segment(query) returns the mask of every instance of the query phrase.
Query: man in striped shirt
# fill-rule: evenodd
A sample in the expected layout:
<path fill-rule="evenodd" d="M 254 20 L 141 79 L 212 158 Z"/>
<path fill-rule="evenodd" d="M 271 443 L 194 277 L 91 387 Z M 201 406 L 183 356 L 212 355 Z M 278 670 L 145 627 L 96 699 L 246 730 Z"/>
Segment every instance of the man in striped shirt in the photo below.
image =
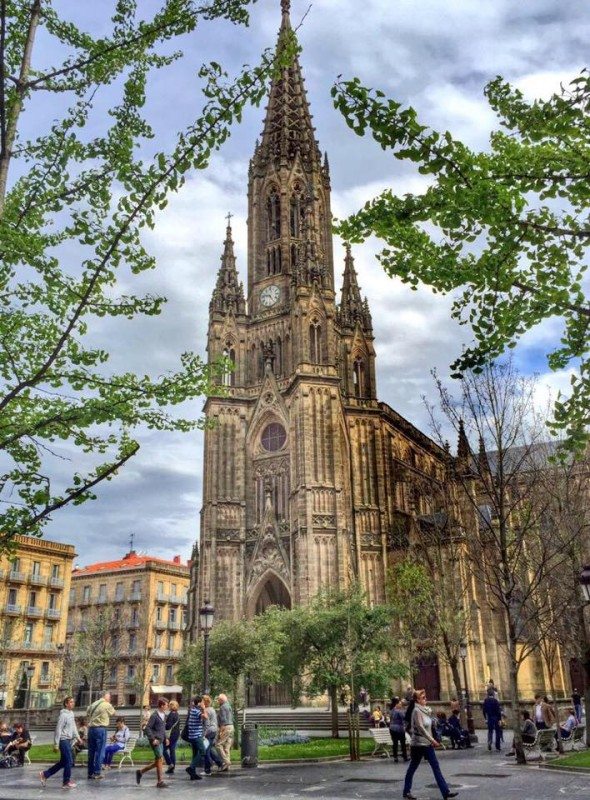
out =
<path fill-rule="evenodd" d="M 194 696 L 188 717 L 188 737 L 192 750 L 193 757 L 190 765 L 186 770 L 189 775 L 191 780 L 201 780 L 202 776 L 197 771 L 197 766 L 202 758 L 204 763 L 205 753 L 204 728 L 204 722 L 207 718 L 207 713 L 201 695 Z"/>

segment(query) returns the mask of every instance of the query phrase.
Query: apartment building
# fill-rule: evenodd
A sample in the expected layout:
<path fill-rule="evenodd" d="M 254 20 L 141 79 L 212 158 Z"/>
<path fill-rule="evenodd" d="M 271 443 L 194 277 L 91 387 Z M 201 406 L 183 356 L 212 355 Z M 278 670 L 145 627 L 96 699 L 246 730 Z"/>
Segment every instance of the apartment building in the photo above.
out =
<path fill-rule="evenodd" d="M 69 597 L 68 652 L 76 645 L 78 652 L 69 656 L 74 667 L 78 658 L 78 684 L 82 680 L 79 690 L 89 692 L 101 689 L 110 689 L 115 706 L 135 706 L 150 702 L 159 696 L 177 698 L 183 689 L 175 682 L 175 670 L 181 656 L 187 616 L 187 596 L 189 584 L 189 567 L 177 556 L 169 560 L 138 554 L 133 549 L 120 560 L 97 563 L 74 569 Z M 95 660 L 91 651 L 86 659 L 82 652 L 85 639 L 102 655 Z"/>
<path fill-rule="evenodd" d="M 18 534 L 15 538 L 16 547 L 11 556 L 0 557 L 0 708 L 21 708 L 28 704 L 33 708 L 46 708 L 53 704 L 61 682 L 68 609 L 67 599 L 70 587 L 72 564 L 75 554 L 75 546 Z"/>

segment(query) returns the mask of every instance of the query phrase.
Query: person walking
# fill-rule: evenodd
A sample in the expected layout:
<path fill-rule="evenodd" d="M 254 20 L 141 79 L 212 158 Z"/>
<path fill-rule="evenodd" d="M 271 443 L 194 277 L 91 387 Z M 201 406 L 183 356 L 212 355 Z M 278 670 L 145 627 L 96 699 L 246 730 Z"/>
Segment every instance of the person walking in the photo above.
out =
<path fill-rule="evenodd" d="M 502 731 L 501 727 L 502 711 L 499 701 L 495 696 L 495 690 L 491 687 L 487 689 L 487 696 L 482 705 L 483 716 L 487 723 L 488 737 L 488 750 L 492 750 L 492 742 L 495 734 L 495 747 L 497 751 L 501 750 Z"/>
<path fill-rule="evenodd" d="M 179 705 L 177 701 L 173 700 L 168 703 L 169 712 L 166 721 L 166 743 L 164 747 L 164 757 L 167 767 L 166 774 L 174 774 L 176 763 L 176 749 L 180 733 L 180 718 L 178 712 Z"/>
<path fill-rule="evenodd" d="M 574 709 L 575 714 L 578 724 L 581 724 L 582 716 L 582 699 L 580 694 L 577 688 L 574 688 L 571 696 L 572 702 Z"/>
<path fill-rule="evenodd" d="M 405 708 L 399 698 L 392 698 L 392 707 L 390 713 L 389 729 L 393 745 L 393 750 L 394 762 L 398 764 L 398 744 L 401 748 L 402 757 L 404 761 L 408 761 L 406 741 L 405 720 Z"/>
<path fill-rule="evenodd" d="M 60 759 L 49 768 L 39 773 L 39 777 L 44 787 L 48 778 L 63 769 L 62 787 L 69 790 L 76 787 L 76 783 L 71 780 L 72 769 L 74 762 L 73 743 L 80 740 L 73 711 L 74 705 L 74 698 L 68 695 L 63 702 L 63 707 L 60 712 L 56 726 L 54 740 L 54 749 L 59 751 Z"/>
<path fill-rule="evenodd" d="M 434 749 L 442 746 L 434 737 L 432 732 L 433 714 L 426 705 L 427 700 L 425 690 L 415 690 L 413 698 L 415 702 L 411 720 L 411 735 L 410 762 L 405 777 L 403 791 L 403 797 L 407 800 L 417 800 L 411 791 L 412 787 L 413 777 L 423 758 L 429 762 L 436 781 L 443 798 L 452 798 L 458 796 L 457 792 L 451 791 L 442 774 L 438 760 Z"/>
<path fill-rule="evenodd" d="M 107 731 L 110 717 L 116 713 L 115 709 L 111 704 L 111 694 L 107 690 L 103 696 L 89 705 L 86 715 L 88 726 L 88 757 L 87 778 L 97 780 L 102 779 L 101 769 L 106 745 Z"/>
<path fill-rule="evenodd" d="M 204 727 L 207 715 L 202 696 L 198 695 L 194 697 L 188 716 L 188 740 L 191 746 L 192 752 L 192 762 L 185 770 L 189 775 L 191 780 L 201 780 L 202 776 L 197 772 L 197 768 L 201 760 L 205 761 L 205 750 Z"/>
<path fill-rule="evenodd" d="M 163 750 L 166 739 L 166 713 L 168 706 L 168 701 L 164 698 L 159 698 L 157 706 L 144 727 L 143 732 L 148 739 L 154 755 L 154 761 L 140 769 L 136 769 L 136 782 L 139 786 L 144 773 L 156 768 L 156 788 L 160 789 L 167 788 L 168 784 L 163 779 Z"/>
<path fill-rule="evenodd" d="M 218 695 L 217 700 L 219 707 L 217 715 L 218 721 L 218 733 L 216 741 L 216 746 L 224 765 L 220 767 L 220 771 L 228 771 L 231 764 L 231 756 L 230 756 L 234 733 L 234 727 L 233 710 L 226 695 L 222 693 Z"/>
<path fill-rule="evenodd" d="M 207 713 L 207 717 L 204 727 L 204 736 L 208 743 L 205 753 L 205 774 L 210 775 L 212 762 L 215 762 L 220 772 L 225 763 L 215 748 L 215 743 L 218 733 L 218 725 L 217 714 L 215 710 L 212 706 L 212 698 L 208 695 L 203 695 L 203 702 Z"/>

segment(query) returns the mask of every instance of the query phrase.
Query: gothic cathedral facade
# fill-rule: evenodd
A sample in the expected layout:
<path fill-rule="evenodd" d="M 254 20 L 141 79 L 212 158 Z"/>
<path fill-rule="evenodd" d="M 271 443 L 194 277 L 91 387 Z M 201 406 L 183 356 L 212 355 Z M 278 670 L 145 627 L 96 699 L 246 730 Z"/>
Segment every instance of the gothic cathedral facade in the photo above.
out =
<path fill-rule="evenodd" d="M 420 518 L 432 512 L 415 488 L 416 479 L 445 481 L 450 454 L 377 397 L 373 326 L 367 300 L 362 298 L 350 247 L 343 253 L 343 279 L 337 296 L 331 226 L 329 165 L 316 140 L 299 62 L 296 58 L 271 85 L 262 136 L 250 162 L 248 181 L 248 240 L 246 288 L 240 283 L 229 222 L 219 271 L 210 304 L 207 349 L 210 362 L 224 355 L 236 366 L 225 377 L 224 394 L 207 398 L 205 416 L 216 423 L 205 431 L 200 542 L 195 549 L 190 638 L 198 634 L 198 608 L 207 599 L 214 604 L 217 620 L 251 617 L 273 604 L 288 608 L 308 602 L 320 589 L 360 581 L 371 603 L 388 601 L 388 569 L 420 530 Z M 469 654 L 470 685 L 478 686 L 492 673 L 500 679 L 503 670 L 495 636 L 482 636 L 487 623 L 482 609 L 480 645 Z M 449 696 L 452 676 L 433 658 L 416 664 L 420 685 L 427 685 L 430 698 Z M 282 30 L 290 26 L 287 2 L 283 0 Z"/>

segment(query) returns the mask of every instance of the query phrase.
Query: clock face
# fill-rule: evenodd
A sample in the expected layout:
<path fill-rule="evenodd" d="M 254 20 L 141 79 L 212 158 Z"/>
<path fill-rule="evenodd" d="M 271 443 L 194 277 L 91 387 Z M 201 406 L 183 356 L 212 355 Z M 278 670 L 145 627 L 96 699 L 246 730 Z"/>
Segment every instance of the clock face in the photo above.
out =
<path fill-rule="evenodd" d="M 271 307 L 279 301 L 280 297 L 280 290 L 278 286 L 273 284 L 268 286 L 261 291 L 260 296 L 260 301 L 263 306 L 267 307 Z"/>

